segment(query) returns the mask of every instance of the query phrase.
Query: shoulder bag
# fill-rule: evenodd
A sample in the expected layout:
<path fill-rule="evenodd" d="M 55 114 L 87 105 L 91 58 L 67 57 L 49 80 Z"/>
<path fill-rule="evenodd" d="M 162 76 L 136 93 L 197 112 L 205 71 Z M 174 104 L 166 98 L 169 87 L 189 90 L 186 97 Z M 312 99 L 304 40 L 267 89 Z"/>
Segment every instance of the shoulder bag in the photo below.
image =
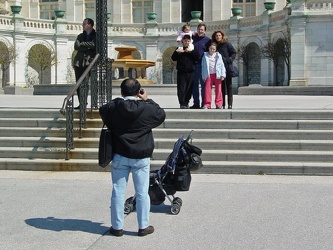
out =
<path fill-rule="evenodd" d="M 113 156 L 112 151 L 112 134 L 110 129 L 106 128 L 103 128 L 105 127 L 105 123 L 102 128 L 101 131 L 99 142 L 99 150 L 98 155 L 99 161 L 99 165 L 104 168 L 105 167 L 109 165 L 112 160 Z"/>

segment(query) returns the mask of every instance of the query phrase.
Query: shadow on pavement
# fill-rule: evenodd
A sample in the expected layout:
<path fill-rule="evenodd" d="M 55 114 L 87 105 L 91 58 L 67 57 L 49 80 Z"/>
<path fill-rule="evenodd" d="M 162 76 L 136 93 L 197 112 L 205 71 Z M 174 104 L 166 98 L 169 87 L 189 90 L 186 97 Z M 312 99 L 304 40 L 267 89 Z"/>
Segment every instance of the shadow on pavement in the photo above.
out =
<path fill-rule="evenodd" d="M 52 217 L 48 217 L 46 218 L 35 218 L 27 219 L 26 218 L 25 223 L 36 228 L 54 231 L 61 231 L 65 230 L 72 231 L 79 231 L 103 235 L 109 230 L 109 228 L 104 226 L 100 226 L 104 223 L 93 222 L 88 220 L 72 219 L 64 219 Z"/>

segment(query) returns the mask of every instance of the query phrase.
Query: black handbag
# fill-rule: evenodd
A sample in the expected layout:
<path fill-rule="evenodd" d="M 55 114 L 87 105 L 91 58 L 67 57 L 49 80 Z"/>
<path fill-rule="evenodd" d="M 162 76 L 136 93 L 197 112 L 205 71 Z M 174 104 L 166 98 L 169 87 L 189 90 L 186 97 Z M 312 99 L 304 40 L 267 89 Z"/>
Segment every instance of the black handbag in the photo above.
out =
<path fill-rule="evenodd" d="M 105 124 L 104 124 L 102 129 L 101 132 L 99 142 L 99 150 L 98 155 L 99 161 L 99 165 L 104 168 L 105 167 L 109 165 L 112 160 L 113 156 L 112 151 L 112 134 L 110 129 L 106 128 L 104 128 Z"/>
<path fill-rule="evenodd" d="M 233 77 L 238 77 L 239 75 L 239 71 L 234 61 L 232 65 L 231 64 L 232 71 L 231 69 L 230 76 Z"/>

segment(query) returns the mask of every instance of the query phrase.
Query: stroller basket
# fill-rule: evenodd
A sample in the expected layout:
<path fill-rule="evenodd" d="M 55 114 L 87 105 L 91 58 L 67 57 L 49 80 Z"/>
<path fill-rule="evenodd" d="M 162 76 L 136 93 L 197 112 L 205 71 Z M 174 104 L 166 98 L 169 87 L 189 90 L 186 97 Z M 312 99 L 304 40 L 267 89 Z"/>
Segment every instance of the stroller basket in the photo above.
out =
<path fill-rule="evenodd" d="M 167 158 L 163 166 L 158 170 L 154 170 L 150 172 L 150 179 L 149 194 L 152 205 L 159 205 L 164 202 L 166 197 L 170 202 L 172 207 L 170 210 L 172 214 L 178 214 L 182 205 L 182 199 L 173 195 L 178 191 L 189 191 L 191 180 L 191 171 L 195 171 L 199 169 L 203 166 L 200 155 L 202 154 L 202 150 L 190 143 L 193 131 L 192 130 L 185 140 L 183 135 L 176 141 L 172 151 Z M 136 205 L 135 196 L 126 199 L 125 204 L 124 213 L 128 214 L 134 210 Z"/>

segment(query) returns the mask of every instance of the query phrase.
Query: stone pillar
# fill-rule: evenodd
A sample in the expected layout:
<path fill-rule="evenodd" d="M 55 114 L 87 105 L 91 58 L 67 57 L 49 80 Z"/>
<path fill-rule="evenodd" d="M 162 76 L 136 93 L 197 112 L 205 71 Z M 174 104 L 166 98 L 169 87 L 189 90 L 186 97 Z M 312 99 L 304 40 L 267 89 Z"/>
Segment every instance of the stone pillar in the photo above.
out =
<path fill-rule="evenodd" d="M 74 1 L 66 1 L 65 3 L 66 7 L 62 9 L 66 10 L 66 20 L 71 22 L 73 21 L 78 22 L 82 22 L 83 20 L 79 19 L 81 20 L 75 20 L 75 6 Z"/>
<path fill-rule="evenodd" d="M 166 12 L 164 13 L 170 15 L 170 22 L 173 23 L 181 23 L 181 5 L 181 0 L 172 0 L 170 4 L 170 12 Z M 164 0 L 163 1 L 164 3 Z"/>
<path fill-rule="evenodd" d="M 66 36 L 62 36 L 68 31 L 66 29 L 67 21 L 61 17 L 56 13 L 57 18 L 54 23 L 55 29 L 55 46 L 57 62 L 63 62 L 61 63 L 56 63 L 54 68 L 55 72 L 54 71 L 55 77 L 52 79 L 55 79 L 55 83 L 58 84 L 63 84 L 67 83 L 68 65 L 67 63 L 63 63 L 68 61 L 67 50 L 67 46 L 68 40 Z"/>
<path fill-rule="evenodd" d="M 75 1 L 74 10 L 74 20 L 78 22 L 82 22 L 85 17 L 83 16 L 85 15 L 84 10 L 83 1 Z"/>
<path fill-rule="evenodd" d="M 291 73 L 290 86 L 306 86 L 307 84 L 305 67 L 306 63 L 305 45 L 306 43 L 305 37 L 306 33 L 306 23 L 305 16 L 298 16 L 300 17 L 291 16 L 290 21 L 290 25 L 291 47 L 291 59 L 290 63 L 291 67 Z"/>
<path fill-rule="evenodd" d="M 28 7 L 30 8 L 29 13 L 30 13 L 29 18 L 33 18 L 38 19 L 39 15 L 39 6 L 38 2 L 30 2 L 29 6 Z M 24 5 L 23 8 L 24 10 Z"/>
<path fill-rule="evenodd" d="M 152 12 L 148 12 L 150 13 L 147 13 L 147 20 L 145 24 L 146 28 L 146 36 L 157 36 L 158 34 L 158 29 L 157 27 L 158 25 L 156 21 L 156 13 Z"/>
<path fill-rule="evenodd" d="M 157 52 L 158 54 L 157 47 L 157 41 L 150 41 L 152 42 L 148 42 L 145 44 L 146 50 L 146 60 L 156 61 L 157 57 L 158 59 Z M 146 77 L 151 80 L 155 83 L 161 83 L 161 79 L 160 78 L 156 73 L 157 72 L 159 72 L 159 70 L 156 70 L 157 64 L 155 67 L 151 67 L 147 68 L 146 73 Z"/>
<path fill-rule="evenodd" d="M 11 84 L 12 82 L 14 86 L 24 86 L 26 85 L 25 80 L 26 65 L 27 61 L 26 54 L 21 52 L 26 50 L 25 49 L 25 43 L 26 37 L 20 32 L 24 29 L 23 25 L 24 17 L 19 14 L 12 14 L 13 16 L 13 24 L 14 28 L 13 37 L 13 42 L 14 48 L 17 54 L 17 56 L 15 62 L 13 63 L 14 67 L 14 77 L 15 78 L 11 79 Z"/>

